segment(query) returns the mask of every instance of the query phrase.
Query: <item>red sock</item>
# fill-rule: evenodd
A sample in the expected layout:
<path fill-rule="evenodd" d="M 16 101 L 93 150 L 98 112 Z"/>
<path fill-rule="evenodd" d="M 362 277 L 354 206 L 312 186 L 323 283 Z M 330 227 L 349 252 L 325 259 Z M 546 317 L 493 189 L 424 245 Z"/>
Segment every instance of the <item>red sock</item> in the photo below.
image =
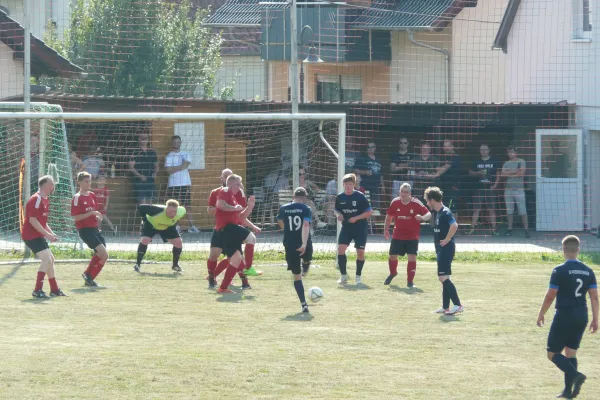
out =
<path fill-rule="evenodd" d="M 91 258 L 91 259 L 85 272 L 91 277 L 93 273 L 93 271 L 97 263 L 99 262 L 100 258 L 95 255 Z"/>
<path fill-rule="evenodd" d="M 219 276 L 222 272 L 228 268 L 229 264 L 229 260 L 230 259 L 226 258 L 219 262 L 214 271 L 214 277 L 215 277 Z"/>
<path fill-rule="evenodd" d="M 233 278 L 237 272 L 237 267 L 235 267 L 231 265 L 229 265 L 225 273 L 225 275 L 220 287 L 222 289 L 228 289 L 228 288 L 231 283 L 233 279 Z"/>
<path fill-rule="evenodd" d="M 44 272 L 38 271 L 37 274 L 37 276 L 35 288 L 34 290 L 37 291 L 42 289 L 44 280 L 46 273 Z"/>
<path fill-rule="evenodd" d="M 388 262 L 389 267 L 390 275 L 397 275 L 397 270 L 398 262 L 397 258 L 396 260 L 389 259 Z"/>
<path fill-rule="evenodd" d="M 91 273 L 91 278 L 94 279 L 97 277 L 103 268 L 105 264 L 106 263 L 99 260 L 96 264 Z"/>
<path fill-rule="evenodd" d="M 251 267 L 253 263 L 254 253 L 254 244 L 246 244 L 244 251 L 246 268 L 250 268 Z"/>
<path fill-rule="evenodd" d="M 242 280 L 246 279 L 246 275 L 244 273 L 245 268 L 246 270 L 246 266 L 243 260 L 238 267 L 237 272 L 238 270 L 238 275 Z"/>
<path fill-rule="evenodd" d="M 60 289 L 59 288 L 55 278 L 49 278 L 49 282 L 51 290 L 51 292 L 56 292 Z"/>
<path fill-rule="evenodd" d="M 407 264 L 407 281 L 412 283 L 416 274 L 416 261 L 414 262 L 410 262 L 410 260 Z"/>
<path fill-rule="evenodd" d="M 207 260 L 207 267 L 209 275 L 214 275 L 215 271 L 215 270 L 217 267 L 217 261 L 215 261 Z"/>

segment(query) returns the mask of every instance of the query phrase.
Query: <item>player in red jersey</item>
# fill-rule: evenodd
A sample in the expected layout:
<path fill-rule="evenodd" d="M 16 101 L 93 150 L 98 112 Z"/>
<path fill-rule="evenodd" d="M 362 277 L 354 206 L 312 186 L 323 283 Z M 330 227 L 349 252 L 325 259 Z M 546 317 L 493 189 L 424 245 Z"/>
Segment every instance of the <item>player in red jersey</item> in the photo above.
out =
<path fill-rule="evenodd" d="M 31 295 L 35 298 L 49 298 L 42 289 L 45 276 L 47 273 L 49 283 L 51 288 L 50 297 L 55 297 L 66 296 L 59 287 L 55 279 L 54 260 L 53 255 L 48 245 L 48 241 L 52 242 L 56 242 L 58 238 L 47 224 L 49 213 L 49 201 L 48 196 L 54 191 L 54 182 L 52 177 L 48 175 L 40 178 L 38 182 L 38 190 L 27 202 L 25 208 L 25 220 L 21 232 L 22 239 L 26 245 L 40 260 L 40 266 L 37 273 L 36 285 Z"/>
<path fill-rule="evenodd" d="M 90 191 L 91 185 L 91 175 L 86 172 L 81 172 L 76 176 L 80 191 L 73 197 L 71 205 L 71 214 L 74 218 L 75 224 L 80 237 L 87 246 L 95 252 L 87 268 L 82 275 L 86 286 L 96 287 L 100 286 L 95 281 L 95 279 L 101 271 L 109 256 L 105 240 L 102 234 L 99 230 L 99 226 L 103 217 L 98 210 L 98 205 L 96 197 L 94 193 Z"/>
<path fill-rule="evenodd" d="M 390 274 L 383 283 L 388 286 L 397 274 L 398 256 L 403 256 L 408 253 L 407 276 L 407 286 L 411 288 L 415 287 L 413 282 L 416 272 L 416 257 L 418 250 L 418 246 L 420 235 L 420 222 L 430 221 L 431 215 L 429 211 L 418 199 L 411 196 L 411 186 L 407 183 L 403 183 L 400 188 L 400 197 L 395 198 L 391 203 L 387 211 L 384 230 L 385 234 L 385 239 L 389 240 L 390 235 L 389 230 L 392 220 L 394 221 L 394 229 L 389 252 L 389 262 L 388 260 Z"/>
<path fill-rule="evenodd" d="M 228 267 L 229 260 L 226 258 L 217 264 L 218 259 L 222 252 L 222 248 L 221 239 L 219 231 L 215 228 L 212 235 L 211 240 L 210 253 L 207 261 L 209 288 L 214 288 L 217 284 L 216 277 Z M 244 252 L 246 260 L 241 263 L 239 275 L 242 280 L 242 287 L 249 287 L 248 281 L 244 282 L 245 276 L 255 276 L 262 275 L 263 271 L 258 271 L 252 266 L 254 250 L 254 244 L 246 243 Z M 212 190 L 209 197 L 207 210 L 209 215 L 216 216 L 216 205 L 218 197 L 225 187 L 227 178 L 234 173 L 229 169 L 222 170 L 221 178 L 222 186 Z M 246 199 L 243 191 L 241 188 L 235 195 L 236 200 L 242 207 L 246 207 Z M 255 233 L 260 233 L 260 229 L 247 219 L 242 223 L 250 228 Z"/>
<path fill-rule="evenodd" d="M 117 227 L 114 226 L 110 220 L 107 215 L 108 206 L 110 198 L 110 191 L 106 184 L 106 175 L 100 174 L 96 182 L 97 186 L 93 191 L 96 197 L 97 202 L 98 210 L 102 215 L 103 217 L 102 221 L 99 225 L 99 229 L 102 222 L 106 223 L 112 231 L 114 237 L 117 233 Z"/>
<path fill-rule="evenodd" d="M 255 200 L 254 196 L 250 196 L 245 208 L 237 202 L 235 195 L 242 189 L 242 179 L 239 175 L 232 174 L 227 179 L 227 187 L 219 193 L 216 204 L 216 224 L 215 229 L 219 232 L 222 248 L 229 260 L 229 265 L 226 270 L 224 278 L 218 290 L 219 293 L 231 293 L 228 287 L 242 262 L 242 244 L 245 243 L 254 245 L 256 241 L 255 235 L 246 228 L 239 225 L 240 221 L 244 221 L 251 213 L 255 204 Z"/>

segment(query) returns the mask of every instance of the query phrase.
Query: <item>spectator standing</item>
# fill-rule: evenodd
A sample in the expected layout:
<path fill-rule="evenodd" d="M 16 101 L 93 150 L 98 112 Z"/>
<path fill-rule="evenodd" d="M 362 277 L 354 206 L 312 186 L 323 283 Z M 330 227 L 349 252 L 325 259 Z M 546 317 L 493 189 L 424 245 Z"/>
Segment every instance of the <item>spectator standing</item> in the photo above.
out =
<path fill-rule="evenodd" d="M 377 158 L 375 154 L 376 150 L 376 144 L 370 140 L 367 145 L 367 153 L 356 161 L 355 168 L 356 173 L 360 175 L 360 183 L 370 194 L 370 199 L 374 209 L 380 208 L 380 198 L 381 190 L 383 186 L 382 165 Z"/>
<path fill-rule="evenodd" d="M 139 150 L 136 151 L 129 162 L 129 168 L 133 175 L 134 187 L 136 198 L 138 204 L 150 204 L 154 198 L 155 184 L 155 177 L 159 169 L 157 155 L 155 151 L 149 147 L 149 138 L 148 134 L 141 134 L 138 136 L 139 144 Z"/>
<path fill-rule="evenodd" d="M 176 135 L 172 139 L 172 148 L 165 158 L 165 169 L 169 175 L 167 193 L 167 198 L 177 200 L 186 210 L 186 214 L 188 222 L 188 231 L 192 233 L 201 233 L 194 225 L 191 214 L 191 177 L 188 169 L 191 164 L 191 158 L 188 152 L 181 150 L 181 137 Z M 180 230 L 179 224 L 176 229 Z"/>
<path fill-rule="evenodd" d="M 71 148 L 70 149 L 70 159 L 72 172 L 74 177 L 80 172 L 83 171 L 83 161 L 78 157 L 75 149 Z"/>
<path fill-rule="evenodd" d="M 526 200 L 524 186 L 524 178 L 526 171 L 526 162 L 522 159 L 517 157 L 516 147 L 510 146 L 507 149 L 509 161 L 505 162 L 502 169 L 502 176 L 506 177 L 506 184 L 504 193 L 507 212 L 508 225 L 508 229 L 505 234 L 507 236 L 512 236 L 512 231 L 514 218 L 515 206 L 516 205 L 524 227 L 525 233 L 525 237 L 530 237 L 528 229 L 528 220 L 526 208 Z"/>
<path fill-rule="evenodd" d="M 96 179 L 100 174 L 104 172 L 104 168 L 105 164 L 103 158 L 102 149 L 99 147 L 97 147 L 94 153 L 88 156 L 83 159 L 83 169 L 91 175 L 92 179 Z"/>
<path fill-rule="evenodd" d="M 409 162 L 409 168 L 414 171 L 414 185 L 412 193 L 425 204 L 424 196 L 424 192 L 426 188 L 433 185 L 435 179 L 434 175 L 437 171 L 437 169 L 440 165 L 439 159 L 431 155 L 431 146 L 427 143 L 421 144 L 420 155 Z"/>
<path fill-rule="evenodd" d="M 490 156 L 490 150 L 487 144 L 480 145 L 480 159 L 474 162 L 473 166 L 469 171 L 469 176 L 477 178 L 476 189 L 473 198 L 473 212 L 471 229 L 468 234 L 473 234 L 475 230 L 480 212 L 485 207 L 488 211 L 492 227 L 492 235 L 498 236 L 497 228 L 496 213 L 496 191 L 498 187 L 500 179 L 499 166 L 499 162 Z"/>
<path fill-rule="evenodd" d="M 354 138 L 351 136 L 347 136 L 346 139 L 345 163 L 345 174 L 354 173 L 356 163 L 361 156 L 361 153 L 358 151 L 354 151 L 355 146 L 354 143 Z M 337 195 L 337 190 L 336 193 Z"/>
<path fill-rule="evenodd" d="M 461 173 L 460 169 L 461 165 L 461 160 L 459 155 L 454 150 L 453 142 L 449 140 L 445 140 L 443 146 L 444 154 L 442 158 L 442 164 L 434 175 L 434 179 L 439 177 L 445 203 L 452 212 L 455 218 L 458 219 L 457 212 L 457 204 L 460 193 L 460 187 Z"/>
<path fill-rule="evenodd" d="M 314 201 L 315 199 L 315 194 L 320 191 L 319 186 L 315 183 L 307 178 L 307 174 L 305 168 L 300 168 L 299 173 L 299 186 L 305 189 L 307 193 L 305 200 L 305 204 L 312 209 L 312 214 L 314 221 L 315 226 L 320 229 L 325 227 L 327 224 L 320 220 L 317 207 Z"/>
<path fill-rule="evenodd" d="M 96 201 L 98 210 L 102 215 L 102 219 L 99 223 L 99 229 L 101 226 L 102 222 L 106 222 L 106 223 L 112 231 L 114 237 L 117 233 L 117 227 L 114 226 L 110 220 L 107 215 L 107 211 L 110 198 L 110 189 L 106 186 L 107 180 L 106 175 L 100 174 L 96 183 L 96 189 L 92 190 L 96 197 Z"/>
<path fill-rule="evenodd" d="M 393 198 L 399 195 L 400 188 L 403 183 L 409 183 L 412 187 L 412 180 L 414 173 L 409 167 L 409 162 L 415 158 L 415 155 L 408 151 L 409 145 L 408 137 L 401 136 L 399 140 L 399 150 L 397 153 L 393 154 L 390 163 L 390 169 L 392 173 L 392 196 Z"/>

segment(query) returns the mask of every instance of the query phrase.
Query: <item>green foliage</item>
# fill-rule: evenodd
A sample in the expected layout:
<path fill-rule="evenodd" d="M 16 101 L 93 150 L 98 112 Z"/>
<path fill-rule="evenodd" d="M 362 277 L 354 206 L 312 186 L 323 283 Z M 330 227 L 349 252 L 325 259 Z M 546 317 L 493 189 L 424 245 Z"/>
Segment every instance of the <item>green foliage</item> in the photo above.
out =
<path fill-rule="evenodd" d="M 87 80 L 71 80 L 61 88 L 67 92 L 97 95 L 191 97 L 197 92 L 206 97 L 215 97 L 214 88 L 216 81 L 216 73 L 221 63 L 220 56 L 221 37 L 202 25 L 210 10 L 192 9 L 190 0 L 184 0 L 178 4 L 161 0 L 150 0 L 142 2 L 131 0 L 76 0 L 71 16 L 71 25 L 62 42 L 57 37 L 55 30 L 50 29 L 44 39 L 60 53 L 82 68 L 89 74 Z M 56 79 L 53 86 L 61 86 Z"/>

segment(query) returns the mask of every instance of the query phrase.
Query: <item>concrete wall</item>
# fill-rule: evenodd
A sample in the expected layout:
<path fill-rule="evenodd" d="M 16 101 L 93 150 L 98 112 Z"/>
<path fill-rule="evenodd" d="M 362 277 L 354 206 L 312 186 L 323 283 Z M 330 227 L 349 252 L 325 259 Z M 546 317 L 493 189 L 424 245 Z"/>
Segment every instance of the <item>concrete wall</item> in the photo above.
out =
<path fill-rule="evenodd" d="M 13 60 L 13 51 L 7 46 L 4 43 L 0 42 L 0 100 L 7 97 L 17 95 L 23 93 L 23 77 L 24 75 L 23 62 Z"/>

